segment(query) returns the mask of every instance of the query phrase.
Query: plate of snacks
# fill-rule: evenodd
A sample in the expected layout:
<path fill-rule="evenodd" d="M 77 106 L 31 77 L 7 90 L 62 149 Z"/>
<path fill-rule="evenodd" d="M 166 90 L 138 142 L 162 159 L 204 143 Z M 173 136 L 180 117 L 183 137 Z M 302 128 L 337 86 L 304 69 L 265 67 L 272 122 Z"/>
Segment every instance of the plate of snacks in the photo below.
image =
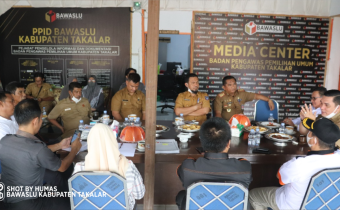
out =
<path fill-rule="evenodd" d="M 250 132 L 252 128 L 255 132 L 257 128 L 259 128 L 260 134 L 263 134 L 267 132 L 269 130 L 267 128 L 259 126 L 247 126 L 249 127 L 244 127 L 245 131 Z"/>
<path fill-rule="evenodd" d="M 280 126 L 280 124 L 274 122 L 272 123 L 267 121 L 265 122 L 264 122 L 259 123 L 263 126 L 267 128 L 273 129 L 274 128 L 279 128 Z"/>
<path fill-rule="evenodd" d="M 156 125 L 156 133 L 166 132 L 170 130 L 170 128 L 166 126 L 160 125 Z"/>
<path fill-rule="evenodd" d="M 290 135 L 281 133 L 270 133 L 272 134 L 267 134 L 266 137 L 268 137 L 273 140 L 283 142 L 285 142 L 293 140 L 294 137 Z"/>
<path fill-rule="evenodd" d="M 187 132 L 196 132 L 200 130 L 200 125 L 194 124 L 187 124 L 180 126 L 182 131 Z"/>

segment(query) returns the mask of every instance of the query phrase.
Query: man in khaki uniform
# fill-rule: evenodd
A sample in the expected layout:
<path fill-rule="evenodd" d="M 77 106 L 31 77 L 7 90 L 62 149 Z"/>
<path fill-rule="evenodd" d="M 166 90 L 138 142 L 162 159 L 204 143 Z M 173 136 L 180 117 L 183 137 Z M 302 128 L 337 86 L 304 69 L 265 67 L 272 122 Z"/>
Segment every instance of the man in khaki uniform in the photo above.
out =
<path fill-rule="evenodd" d="M 84 120 L 84 124 L 89 124 L 90 122 L 91 107 L 87 99 L 81 97 L 82 93 L 82 89 L 81 84 L 76 82 L 72 82 L 69 86 L 69 97 L 62 100 L 55 106 L 48 116 L 48 120 L 54 125 L 60 129 L 63 133 L 62 138 L 68 137 L 72 136 L 75 130 L 79 128 L 80 120 Z M 63 127 L 55 120 L 60 116 L 63 123 Z"/>
<path fill-rule="evenodd" d="M 236 79 L 232 76 L 225 76 L 223 79 L 223 87 L 224 91 L 218 94 L 214 101 L 214 107 L 215 117 L 221 117 L 226 120 L 228 120 L 235 114 L 243 114 L 242 105 L 249 101 L 258 100 L 262 100 L 267 101 L 269 106 L 270 110 L 274 110 L 274 105 L 272 101 L 268 97 L 258 94 L 247 92 L 241 89 L 237 90 Z"/>
<path fill-rule="evenodd" d="M 44 106 L 47 114 L 51 111 L 53 107 L 53 103 L 54 99 L 53 92 L 51 85 L 47 83 L 44 83 L 44 77 L 42 73 L 35 73 L 34 78 L 35 82 L 28 85 L 26 89 L 26 98 L 33 99 L 37 100 L 42 111 Z"/>
<path fill-rule="evenodd" d="M 301 118 L 301 122 L 299 126 L 300 130 L 299 131 L 301 135 L 306 135 L 308 134 L 308 130 L 303 126 L 303 119 L 307 117 L 313 120 L 318 120 L 322 118 L 327 118 L 329 119 L 340 128 L 340 91 L 335 89 L 333 90 L 329 90 L 325 92 L 321 99 L 321 105 L 320 107 L 321 111 L 321 115 L 319 115 L 316 119 L 316 112 L 313 112 L 313 109 L 311 105 L 307 106 L 305 103 L 305 106 L 301 108 L 300 116 Z M 340 138 L 336 143 L 335 145 L 339 148 L 340 148 Z"/>
<path fill-rule="evenodd" d="M 139 90 L 138 89 L 140 81 L 140 77 L 138 74 L 134 73 L 130 73 L 127 79 L 126 83 L 126 87 L 121 90 L 118 91 L 113 97 L 111 102 L 111 106 L 112 114 L 115 120 L 119 121 L 123 121 L 125 117 L 126 118 L 131 114 L 136 114 L 141 120 L 145 120 L 145 96 L 143 92 Z"/>
<path fill-rule="evenodd" d="M 206 116 L 209 112 L 211 110 L 209 97 L 207 93 L 203 93 L 198 91 L 199 86 L 199 82 L 198 78 L 196 74 L 190 73 L 192 74 L 188 74 L 185 80 L 185 85 L 188 89 L 188 91 L 179 94 L 176 100 L 174 112 L 175 111 L 176 116 L 180 116 L 180 114 L 183 114 L 184 118 L 184 120 L 188 121 L 195 120 L 200 122 L 201 123 L 205 121 L 207 117 Z"/>

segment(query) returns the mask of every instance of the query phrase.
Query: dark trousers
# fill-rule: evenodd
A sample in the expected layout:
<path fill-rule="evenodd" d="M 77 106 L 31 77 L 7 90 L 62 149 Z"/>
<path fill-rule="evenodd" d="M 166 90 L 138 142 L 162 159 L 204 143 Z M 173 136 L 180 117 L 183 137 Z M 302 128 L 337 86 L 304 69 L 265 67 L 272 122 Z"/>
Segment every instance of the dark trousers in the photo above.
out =
<path fill-rule="evenodd" d="M 71 176 L 73 172 L 74 168 L 73 164 L 70 165 L 70 166 L 65 172 L 53 171 L 47 169 L 45 170 L 44 181 L 47 184 L 51 186 L 57 186 L 57 190 L 60 192 L 68 192 L 68 180 Z"/>
<path fill-rule="evenodd" d="M 176 203 L 179 209 L 180 210 L 185 210 L 186 206 L 186 194 L 187 194 L 186 190 L 183 190 L 179 192 L 176 197 Z"/>
<path fill-rule="evenodd" d="M 23 201 L 16 203 L 5 203 L 5 210 L 21 210 L 25 209 L 30 210 L 67 210 L 71 209 L 70 204 L 70 198 L 66 197 L 41 197 L 43 198 L 32 199 Z"/>

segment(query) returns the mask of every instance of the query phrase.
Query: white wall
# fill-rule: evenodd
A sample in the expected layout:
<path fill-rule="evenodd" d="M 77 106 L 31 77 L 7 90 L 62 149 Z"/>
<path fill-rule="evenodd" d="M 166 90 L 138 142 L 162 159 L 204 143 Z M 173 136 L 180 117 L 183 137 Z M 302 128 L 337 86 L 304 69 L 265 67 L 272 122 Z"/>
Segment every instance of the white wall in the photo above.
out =
<path fill-rule="evenodd" d="M 338 89 L 339 78 L 340 68 L 340 38 L 339 40 L 340 34 L 340 17 L 337 17 L 333 18 L 333 28 L 331 41 L 330 56 L 329 60 L 327 63 L 327 69 L 325 77 L 325 87 L 328 89 Z"/>

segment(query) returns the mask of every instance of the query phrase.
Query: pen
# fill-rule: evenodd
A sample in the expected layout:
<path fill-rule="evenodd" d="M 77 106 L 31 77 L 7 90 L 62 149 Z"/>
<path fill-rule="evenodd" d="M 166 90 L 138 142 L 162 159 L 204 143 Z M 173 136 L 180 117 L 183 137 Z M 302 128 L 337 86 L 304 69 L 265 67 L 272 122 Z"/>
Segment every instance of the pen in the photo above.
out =
<path fill-rule="evenodd" d="M 122 142 L 119 148 L 120 150 L 123 145 L 123 142 Z"/>

